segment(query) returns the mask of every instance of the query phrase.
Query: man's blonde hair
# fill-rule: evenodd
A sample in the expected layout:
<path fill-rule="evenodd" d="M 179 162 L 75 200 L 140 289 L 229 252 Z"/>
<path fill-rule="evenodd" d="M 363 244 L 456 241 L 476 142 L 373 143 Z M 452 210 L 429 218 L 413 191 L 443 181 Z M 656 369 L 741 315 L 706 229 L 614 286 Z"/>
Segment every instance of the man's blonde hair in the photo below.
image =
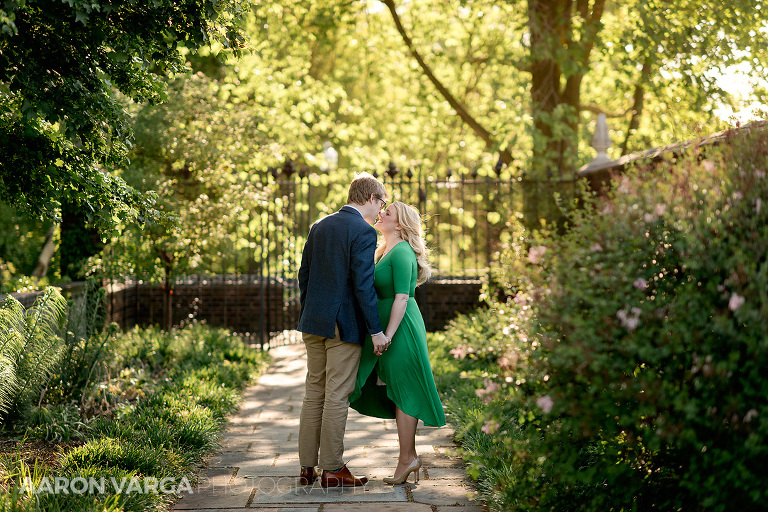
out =
<path fill-rule="evenodd" d="M 366 172 L 356 173 L 354 178 L 349 188 L 347 203 L 352 204 L 364 204 L 369 200 L 372 195 L 382 200 L 386 200 L 387 196 L 385 187 L 380 181 L 370 174 Z"/>

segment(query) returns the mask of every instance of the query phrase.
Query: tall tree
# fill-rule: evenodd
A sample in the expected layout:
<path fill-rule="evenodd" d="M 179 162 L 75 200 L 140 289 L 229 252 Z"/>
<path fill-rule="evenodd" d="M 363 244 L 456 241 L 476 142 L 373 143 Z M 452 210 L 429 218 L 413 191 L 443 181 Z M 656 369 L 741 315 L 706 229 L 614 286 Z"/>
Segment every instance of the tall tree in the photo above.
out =
<path fill-rule="evenodd" d="M 634 1 L 615 4 L 599 0 L 529 0 L 525 2 L 480 1 L 439 3 L 429 2 L 429 6 L 383 0 L 406 47 L 440 96 L 454 107 L 457 116 L 488 144 L 486 121 L 473 115 L 451 88 L 432 71 L 446 63 L 440 53 L 432 51 L 436 41 L 429 38 L 435 29 L 421 21 L 425 9 L 441 9 L 445 20 L 461 21 L 469 10 L 473 15 L 487 20 L 490 31 L 497 31 L 502 17 L 508 17 L 504 27 L 508 39 L 522 41 L 526 51 L 524 58 L 513 58 L 506 65 L 527 76 L 529 87 L 528 115 L 532 122 L 527 128 L 532 144 L 527 166 L 537 175 L 553 174 L 570 175 L 580 160 L 578 150 L 584 147 L 585 127 L 591 119 L 584 113 L 603 112 L 625 123 L 616 130 L 626 139 L 621 146 L 624 152 L 633 149 L 631 139 L 640 130 L 657 135 L 644 138 L 654 145 L 671 142 L 657 137 L 670 131 L 683 136 L 687 133 L 678 127 L 691 119 L 690 112 L 696 112 L 698 122 L 718 124 L 713 114 L 715 100 L 729 101 L 728 95 L 718 87 L 715 72 L 729 65 L 747 61 L 760 76 L 768 59 L 765 53 L 768 13 L 764 0 L 738 0 L 724 4 L 710 0 L 688 0 L 671 4 L 662 0 Z M 508 162 L 510 142 L 493 139 L 502 160 Z M 679 119 L 669 120 L 671 103 L 679 109 Z M 646 114 L 649 106 L 662 114 L 657 120 Z M 413 22 L 407 29 L 401 18 L 408 14 Z M 462 23 L 445 23 L 456 31 L 462 30 Z"/>
<path fill-rule="evenodd" d="M 157 102 L 163 100 L 164 76 L 184 70 L 185 60 L 180 49 L 194 49 L 216 42 L 237 50 L 243 40 L 237 24 L 243 8 L 240 0 L 163 0 L 127 2 L 108 0 L 7 0 L 0 11 L 0 154 L 0 199 L 36 216 L 57 218 L 62 202 L 68 201 L 92 223 L 103 230 L 115 227 L 120 219 L 144 220 L 153 215 L 152 197 L 138 193 L 115 174 L 112 169 L 121 164 L 131 144 L 131 132 L 126 113 L 126 100 Z"/>

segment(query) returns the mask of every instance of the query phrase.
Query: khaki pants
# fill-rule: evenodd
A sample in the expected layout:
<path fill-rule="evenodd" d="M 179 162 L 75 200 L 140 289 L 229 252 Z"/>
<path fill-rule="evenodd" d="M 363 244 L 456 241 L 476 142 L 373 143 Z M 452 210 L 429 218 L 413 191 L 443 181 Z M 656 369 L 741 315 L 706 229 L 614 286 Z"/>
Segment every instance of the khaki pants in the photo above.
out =
<path fill-rule="evenodd" d="M 306 467 L 313 467 L 319 465 L 320 469 L 335 470 L 343 466 L 344 436 L 349 406 L 349 396 L 354 390 L 361 353 L 361 345 L 341 341 L 337 327 L 336 336 L 332 339 L 310 334 L 302 333 L 307 352 L 307 371 L 305 395 L 301 412 L 298 443 L 300 464 Z"/>

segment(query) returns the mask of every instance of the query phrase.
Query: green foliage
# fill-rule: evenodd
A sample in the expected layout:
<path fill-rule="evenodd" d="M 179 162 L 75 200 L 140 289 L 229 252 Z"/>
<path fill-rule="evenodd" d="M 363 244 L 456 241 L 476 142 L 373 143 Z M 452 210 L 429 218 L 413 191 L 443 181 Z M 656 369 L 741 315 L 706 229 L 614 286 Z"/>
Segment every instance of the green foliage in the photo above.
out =
<path fill-rule="evenodd" d="M 15 299 L 8 295 L 0 308 L 0 377 L 0 411 L 5 422 L 15 419 L 21 413 L 22 409 L 38 399 L 42 390 L 55 370 L 63 349 L 62 339 L 59 335 L 65 316 L 66 301 L 57 288 L 49 287 L 36 301 L 32 307 L 25 312 L 23 306 Z"/>
<path fill-rule="evenodd" d="M 38 262 L 38 258 L 46 240 L 46 235 L 52 227 L 51 221 L 43 221 L 22 215 L 13 208 L 0 202 L 0 293 L 11 293 L 22 290 L 26 284 L 22 280 L 24 276 L 31 276 Z M 57 276 L 55 262 L 49 266 L 47 277 L 51 280 Z"/>
<path fill-rule="evenodd" d="M 78 295 L 76 300 L 70 301 L 64 338 L 65 349 L 60 362 L 46 390 L 47 400 L 53 403 L 59 403 L 71 400 L 82 400 L 94 383 L 102 381 L 108 371 L 113 348 L 119 327 L 113 323 L 105 327 L 105 302 L 106 291 L 94 280 L 88 280 L 84 290 Z"/>
<path fill-rule="evenodd" d="M 163 75 L 184 71 L 185 60 L 180 48 L 195 50 L 215 42 L 234 49 L 242 47 L 242 36 L 236 26 L 244 8 L 238 0 L 221 2 L 161 1 L 149 5 L 103 2 L 58 2 L 53 0 L 7 1 L 1 14 L 0 45 L 0 147 L 4 156 L 0 166 L 0 198 L 34 216 L 54 218 L 62 201 L 67 200 L 78 206 L 91 222 L 103 230 L 114 228 L 119 220 L 147 220 L 154 215 L 151 196 L 144 196 L 127 186 L 123 180 L 101 170 L 120 164 L 131 144 L 124 101 L 115 90 L 135 101 L 160 101 L 164 92 Z"/>
<path fill-rule="evenodd" d="M 534 178 L 534 119 L 546 121 L 555 140 L 578 138 L 575 143 L 545 147 L 567 148 L 561 176 L 571 178 L 574 168 L 592 159 L 593 110 L 608 110 L 615 144 L 608 153 L 617 158 L 629 130 L 628 151 L 643 150 L 723 128 L 714 107 L 738 100 L 721 91 L 712 73 L 730 64 L 747 61 L 759 72 L 764 57 L 747 49 L 749 39 L 762 25 L 765 12 L 746 0 L 726 5 L 723 20 L 696 27 L 703 20 L 717 17 L 720 7 L 705 1 L 687 2 L 675 9 L 652 2 L 608 3 L 600 18 L 587 20 L 580 9 L 570 9 L 571 25 L 552 51 L 560 74 L 552 74 L 552 97 L 560 97 L 566 81 L 582 73 L 578 116 L 564 103 L 548 111 L 534 108 L 531 96 L 531 60 L 538 49 L 531 47 L 527 3 L 479 1 L 459 5 L 434 0 L 397 5 L 413 43 L 440 80 L 499 143 L 491 147 L 475 135 L 425 77 L 399 35 L 388 10 L 358 2 L 340 4 L 326 0 L 280 0 L 260 3 L 244 16 L 252 51 L 223 64 L 206 51 L 184 54 L 195 73 L 169 81 L 169 100 L 161 105 L 145 105 L 132 109 L 136 142 L 122 176 L 133 188 L 158 191 L 158 208 L 178 221 L 146 228 L 131 226 L 94 265 L 95 270 L 125 269 L 154 281 L 186 274 L 258 272 L 265 254 L 284 260 L 280 236 L 291 229 L 292 216 L 276 212 L 324 214 L 344 200 L 342 184 L 305 203 L 299 195 L 281 194 L 267 170 L 290 160 L 317 184 L 344 183 L 355 170 L 383 171 L 391 161 L 402 171 L 429 176 L 460 175 L 493 178 L 498 148 L 508 148 L 516 161 L 500 170 L 502 179 L 516 180 L 525 171 Z M 429 236 L 454 234 L 458 224 L 472 231 L 475 219 L 450 200 L 428 205 L 436 224 Z M 481 204 L 494 213 L 512 209 L 535 221 L 559 215 L 547 207 L 531 212 L 531 205 L 549 204 L 551 189 L 520 187 L 525 204 Z M 339 151 L 338 168 L 330 169 L 321 154 L 326 141 Z M 648 55 L 653 57 L 648 73 L 641 72 Z M 595 46 L 584 63 L 587 39 Z M 642 107 L 632 100 L 641 91 Z M 473 243 L 465 237 L 458 242 L 463 247 Z M 597 35 L 579 38 L 595 28 Z M 700 31 L 702 39 L 687 37 Z"/>
<path fill-rule="evenodd" d="M 523 326 L 530 343 L 513 342 L 510 349 L 517 353 L 517 364 L 507 367 L 487 360 L 500 319 L 484 314 L 458 321 L 445 335 L 447 346 L 464 359 L 455 362 L 455 370 L 498 377 L 475 383 L 477 394 L 490 399 L 483 428 L 505 430 L 502 448 L 478 439 L 470 401 L 463 428 L 467 459 L 492 470 L 474 469 L 492 509 L 505 510 L 762 510 L 765 497 L 766 422 L 766 351 L 768 214 L 761 201 L 768 196 L 768 134 L 759 130 L 745 136 L 731 136 L 718 148 L 694 148 L 684 157 L 660 163 L 657 168 L 642 168 L 621 179 L 609 198 L 592 201 L 571 217 L 571 229 L 562 236 L 540 233 L 522 238 L 508 263 L 511 300 L 503 308 L 513 308 L 502 324 Z M 495 470 L 503 466 L 514 469 L 510 474 Z"/>
<path fill-rule="evenodd" d="M 564 483 L 596 483 L 597 474 L 616 490 L 612 499 L 626 507 L 634 500 L 641 506 L 705 507 L 712 510 L 753 509 L 765 499 L 759 482 L 765 478 L 760 461 L 767 454 L 757 446 L 768 434 L 759 418 L 765 414 L 766 381 L 759 376 L 766 362 L 765 337 L 768 306 L 765 295 L 768 234 L 762 200 L 768 191 L 764 169 L 768 161 L 768 137 L 763 133 L 730 139 L 720 153 L 711 149 L 704 156 L 695 151 L 686 159 L 662 165 L 653 175 L 655 180 L 625 178 L 603 213 L 595 206 L 573 220 L 576 226 L 568 236 L 554 242 L 546 286 L 552 291 L 538 306 L 545 350 L 540 355 L 540 363 L 550 376 L 548 393 L 554 402 L 558 428 L 548 431 L 547 443 L 572 440 L 553 462 L 555 472 L 579 457 L 576 450 L 586 442 L 598 449 L 590 472 L 565 476 Z M 580 262 L 574 273 L 573 261 Z"/>
<path fill-rule="evenodd" d="M 79 408 L 73 404 L 47 405 L 33 407 L 27 412 L 24 422 L 27 429 L 27 435 L 31 438 L 36 438 L 55 443 L 61 443 L 84 438 L 87 427 L 87 423 L 82 420 Z"/>
<path fill-rule="evenodd" d="M 64 405 L 39 408 L 27 419 L 30 427 L 29 434 L 60 441 L 68 434 L 73 439 L 84 439 L 85 443 L 70 449 L 61 457 L 60 466 L 54 470 L 42 466 L 31 476 L 29 467 L 19 458 L 3 461 L 0 469 L 5 473 L 7 492 L 0 493 L 0 509 L 13 510 L 167 510 L 173 498 L 172 494 L 126 492 L 115 494 L 108 484 L 105 493 L 73 495 L 56 494 L 20 495 L 19 490 L 27 475 L 37 487 L 43 477 L 61 476 L 66 478 L 127 479 L 137 478 L 142 489 L 149 479 L 170 478 L 178 486 L 183 476 L 189 480 L 206 456 L 214 450 L 228 414 L 237 408 L 242 388 L 248 383 L 253 374 L 265 367 L 266 355 L 248 347 L 239 339 L 222 330 L 212 330 L 198 324 L 168 334 L 156 329 L 142 330 L 136 329 L 110 342 L 109 351 L 115 353 L 105 359 L 112 378 L 101 382 L 92 390 L 105 399 L 111 393 L 115 403 L 92 420 L 82 421 L 76 407 Z"/>

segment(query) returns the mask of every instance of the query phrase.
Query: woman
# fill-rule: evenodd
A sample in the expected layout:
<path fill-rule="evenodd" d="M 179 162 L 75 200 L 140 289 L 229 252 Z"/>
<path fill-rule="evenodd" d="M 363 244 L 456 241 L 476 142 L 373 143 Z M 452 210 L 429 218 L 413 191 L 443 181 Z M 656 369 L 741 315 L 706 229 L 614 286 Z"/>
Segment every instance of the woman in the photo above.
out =
<path fill-rule="evenodd" d="M 369 336 L 364 343 L 355 389 L 350 398 L 350 406 L 362 414 L 376 417 L 396 419 L 400 452 L 393 478 L 385 478 L 384 482 L 390 484 L 403 484 L 413 471 L 418 482 L 421 463 L 415 448 L 415 434 L 419 418 L 425 425 L 438 427 L 445 424 L 443 409 L 437 392 L 428 357 L 425 325 L 414 297 L 415 287 L 428 279 L 431 272 L 428 262 L 420 215 L 414 207 L 394 201 L 384 212 L 375 226 L 382 234 L 385 242 L 376 249 L 374 283 L 378 297 L 379 316 L 386 336 L 392 340 L 385 352 L 376 354 Z"/>

